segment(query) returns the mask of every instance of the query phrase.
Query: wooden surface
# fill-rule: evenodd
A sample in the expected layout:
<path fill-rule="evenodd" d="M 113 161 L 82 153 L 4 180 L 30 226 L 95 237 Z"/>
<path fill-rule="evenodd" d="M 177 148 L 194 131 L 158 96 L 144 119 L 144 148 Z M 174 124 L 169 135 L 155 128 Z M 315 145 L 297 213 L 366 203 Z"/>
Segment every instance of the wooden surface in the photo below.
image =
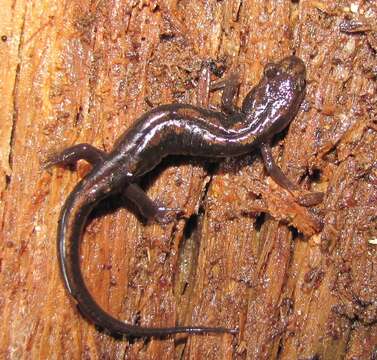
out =
<path fill-rule="evenodd" d="M 1 228 L 0 273 L 0 358 L 5 359 L 317 359 L 377 359 L 377 114 L 376 78 L 377 74 L 377 3 L 372 0 L 310 1 L 266 0 L 102 1 L 2 0 L 0 8 L 0 107 L 0 224 Z M 215 165 L 191 159 L 169 158 L 144 180 L 151 197 L 171 207 L 184 208 L 189 216 L 165 227 L 142 224 L 131 206 L 112 201 L 101 205 L 87 228 L 83 246 L 83 267 L 89 287 L 101 305 L 120 319 L 148 326 L 198 325 L 240 327 L 240 335 L 179 336 L 164 340 L 115 340 L 99 332 L 79 315 L 65 291 L 59 274 L 56 253 L 56 229 L 60 209 L 70 190 L 90 168 L 85 162 L 80 162 L 77 173 L 62 169 L 42 170 L 42 164 L 49 154 L 76 143 L 87 142 L 109 152 L 116 138 L 151 106 L 177 101 L 195 103 L 195 84 L 202 61 L 212 59 L 228 73 L 236 68 L 241 76 L 240 101 L 260 77 L 266 63 L 294 53 L 307 63 L 309 85 L 305 105 L 286 133 L 275 140 L 274 155 L 293 181 L 299 182 L 302 190 L 326 191 L 324 203 L 310 210 L 297 204 L 294 198 L 267 177 L 257 153 Z M 219 104 L 219 94 L 212 94 L 211 104 Z"/>

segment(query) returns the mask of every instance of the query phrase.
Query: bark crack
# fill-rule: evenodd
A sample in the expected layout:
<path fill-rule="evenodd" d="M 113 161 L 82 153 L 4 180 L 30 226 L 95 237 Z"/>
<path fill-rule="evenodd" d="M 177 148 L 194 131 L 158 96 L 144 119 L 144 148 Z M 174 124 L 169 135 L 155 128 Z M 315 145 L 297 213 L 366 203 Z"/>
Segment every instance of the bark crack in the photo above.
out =
<path fill-rule="evenodd" d="M 10 143 L 10 147 L 8 159 L 9 166 L 11 170 L 8 181 L 6 183 L 6 188 L 8 187 L 11 181 L 12 172 L 13 168 L 13 156 L 14 146 L 16 134 L 16 128 L 18 116 L 18 103 L 17 99 L 20 79 L 21 62 L 22 58 L 21 53 L 23 46 L 24 42 L 24 38 L 26 19 L 26 4 L 25 6 L 25 10 L 23 15 L 23 19 L 21 27 L 20 36 L 17 52 L 18 63 L 16 69 L 14 87 L 12 96 L 13 98 L 13 105 L 12 122 L 11 126 L 12 126 L 9 142 Z"/>

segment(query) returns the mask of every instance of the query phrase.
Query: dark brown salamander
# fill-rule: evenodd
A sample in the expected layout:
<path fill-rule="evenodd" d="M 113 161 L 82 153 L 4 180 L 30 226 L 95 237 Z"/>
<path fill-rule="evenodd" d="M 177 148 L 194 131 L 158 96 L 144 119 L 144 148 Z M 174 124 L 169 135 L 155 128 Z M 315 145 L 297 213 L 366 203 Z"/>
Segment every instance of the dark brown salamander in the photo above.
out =
<path fill-rule="evenodd" d="M 222 83 L 223 92 L 222 105 L 223 113 L 185 104 L 175 104 L 159 106 L 140 117 L 118 140 L 112 151 L 107 154 L 87 144 L 80 144 L 69 148 L 51 158 L 47 165 L 64 165 L 73 164 L 80 159 L 84 159 L 93 165 L 92 169 L 76 186 L 67 199 L 61 212 L 58 230 L 58 249 L 60 266 L 66 288 L 75 300 L 80 311 L 93 323 L 113 334 L 136 336 L 154 336 L 159 337 L 177 333 L 237 333 L 237 329 L 218 328 L 197 326 L 161 328 L 146 328 L 130 325 L 116 319 L 100 308 L 89 292 L 84 282 L 80 266 L 80 243 L 89 214 L 98 202 L 114 193 L 122 193 L 137 206 L 144 217 L 163 223 L 170 221 L 173 210 L 157 206 L 137 184 L 140 178 L 154 168 L 164 157 L 174 154 L 216 158 L 221 158 L 246 154 L 259 147 L 267 170 L 274 180 L 284 187 L 291 190 L 297 188 L 285 176 L 275 163 L 271 154 L 270 143 L 272 137 L 286 127 L 297 113 L 305 95 L 306 77 L 305 65 L 298 57 L 290 56 L 277 63 L 266 66 L 262 80 L 247 95 L 239 111 L 231 104 L 236 93 L 235 80 Z M 233 123 L 233 128 L 227 125 Z"/>

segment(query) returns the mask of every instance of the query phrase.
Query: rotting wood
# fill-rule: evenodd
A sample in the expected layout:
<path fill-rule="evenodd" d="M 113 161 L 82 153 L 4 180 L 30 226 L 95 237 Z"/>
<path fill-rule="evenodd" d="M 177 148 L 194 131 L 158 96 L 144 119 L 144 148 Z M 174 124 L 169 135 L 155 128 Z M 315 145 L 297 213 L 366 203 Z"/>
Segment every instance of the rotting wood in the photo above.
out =
<path fill-rule="evenodd" d="M 372 1 L 254 0 L 214 1 L 32 1 L 3 2 L 0 12 L 1 101 L 0 128 L 0 205 L 1 227 L 0 278 L 1 358 L 60 358 L 231 359 L 332 359 L 377 357 L 376 319 L 377 273 L 377 247 L 368 241 L 377 237 L 376 29 L 377 5 Z M 80 162 L 77 173 L 61 169 L 46 172 L 40 166 L 50 153 L 75 143 L 88 142 L 108 151 L 115 140 L 137 117 L 152 106 L 175 101 L 195 103 L 195 83 L 202 61 L 212 59 L 228 73 L 237 68 L 242 80 L 239 99 L 259 80 L 265 63 L 295 52 L 308 67 L 307 111 L 301 111 L 284 136 L 277 137 L 274 152 L 286 172 L 306 190 L 327 191 L 324 203 L 310 210 L 289 203 L 294 200 L 267 177 L 257 154 L 226 161 L 210 169 L 204 162 L 176 158 L 168 159 L 144 180 L 152 197 L 169 206 L 184 208 L 191 220 L 182 220 L 165 227 L 141 224 L 130 207 L 120 209 L 117 200 L 101 205 L 86 231 L 83 247 L 83 266 L 89 286 L 102 306 L 123 320 L 149 325 L 199 324 L 240 327 L 240 336 L 193 336 L 162 340 L 117 341 L 97 331 L 78 314 L 62 286 L 56 256 L 56 225 L 62 203 L 76 182 L 90 169 L 87 164 Z M 286 225 L 291 223 L 309 236 L 304 236 Z M 212 94 L 211 103 L 218 104 L 220 94 Z M 319 233 L 318 220 L 324 227 Z"/>

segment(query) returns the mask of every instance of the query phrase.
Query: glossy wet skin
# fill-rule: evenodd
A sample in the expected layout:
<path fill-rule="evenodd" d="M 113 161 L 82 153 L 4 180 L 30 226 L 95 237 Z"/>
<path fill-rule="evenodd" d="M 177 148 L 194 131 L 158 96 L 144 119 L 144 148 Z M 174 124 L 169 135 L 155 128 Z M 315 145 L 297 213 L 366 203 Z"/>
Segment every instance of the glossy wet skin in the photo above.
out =
<path fill-rule="evenodd" d="M 212 111 L 186 104 L 163 105 L 143 115 L 118 140 L 111 153 L 107 154 L 87 144 L 80 144 L 67 149 L 49 160 L 48 165 L 65 165 L 74 163 L 80 159 L 85 159 L 93 165 L 92 171 L 81 180 L 68 197 L 61 212 L 58 230 L 58 247 L 60 267 L 66 287 L 82 313 L 91 321 L 111 334 L 139 336 L 164 336 L 177 333 L 191 333 L 224 332 L 237 333 L 237 329 L 213 328 L 199 326 L 160 328 L 145 328 L 127 324 L 114 318 L 100 308 L 85 286 L 80 267 L 80 244 L 85 224 L 91 211 L 99 201 L 116 192 L 121 193 L 136 205 L 144 217 L 163 223 L 171 221 L 174 211 L 156 205 L 136 183 L 139 179 L 161 162 L 164 157 L 174 154 L 216 158 L 242 155 L 259 148 L 262 154 L 266 169 L 276 182 L 288 189 L 295 189 L 295 185 L 291 183 L 276 165 L 272 157 L 269 143 L 274 135 L 284 129 L 296 114 L 305 95 L 305 66 L 299 58 L 291 56 L 284 59 L 278 63 L 266 66 L 263 77 L 258 85 L 254 87 L 244 99 L 241 110 L 232 110 L 232 98 L 223 97 L 223 108 L 228 113 Z M 225 84 L 224 94 L 236 94 L 230 87 L 238 84 Z"/>

